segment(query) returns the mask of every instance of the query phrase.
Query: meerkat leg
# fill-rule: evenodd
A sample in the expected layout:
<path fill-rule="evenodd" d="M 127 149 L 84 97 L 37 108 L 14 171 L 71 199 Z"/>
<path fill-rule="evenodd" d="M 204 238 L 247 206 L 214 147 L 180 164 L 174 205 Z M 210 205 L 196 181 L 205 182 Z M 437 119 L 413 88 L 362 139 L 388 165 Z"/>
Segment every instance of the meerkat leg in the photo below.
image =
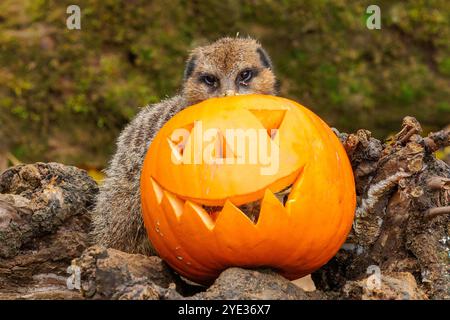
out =
<path fill-rule="evenodd" d="M 92 216 L 93 229 L 91 233 L 95 244 L 102 245 L 131 253 L 154 254 L 152 247 L 148 239 L 142 220 L 141 213 L 140 196 L 139 187 L 132 187 L 137 183 L 135 182 L 130 185 L 113 177 L 107 179 L 101 189 L 94 212 Z"/>

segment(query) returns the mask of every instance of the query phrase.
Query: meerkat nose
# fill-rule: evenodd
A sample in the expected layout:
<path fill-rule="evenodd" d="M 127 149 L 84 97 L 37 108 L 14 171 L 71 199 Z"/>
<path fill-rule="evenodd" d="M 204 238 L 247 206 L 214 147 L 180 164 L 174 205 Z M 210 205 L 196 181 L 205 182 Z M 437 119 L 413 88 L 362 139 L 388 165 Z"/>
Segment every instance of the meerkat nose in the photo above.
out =
<path fill-rule="evenodd" d="M 226 90 L 224 94 L 224 96 L 233 96 L 238 94 L 233 90 Z"/>

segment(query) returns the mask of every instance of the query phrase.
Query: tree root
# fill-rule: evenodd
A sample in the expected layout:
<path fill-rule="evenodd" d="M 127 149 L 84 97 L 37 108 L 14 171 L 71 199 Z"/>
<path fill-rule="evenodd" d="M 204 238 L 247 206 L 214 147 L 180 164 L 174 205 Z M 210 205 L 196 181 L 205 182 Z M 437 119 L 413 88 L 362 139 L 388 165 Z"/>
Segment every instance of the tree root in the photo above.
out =
<path fill-rule="evenodd" d="M 383 143 L 373 138 L 368 130 L 360 130 L 355 134 L 338 134 L 350 158 L 354 171 L 358 202 L 353 229 L 341 251 L 325 266 L 312 275 L 317 287 L 323 290 L 341 291 L 347 282 L 360 280 L 366 277 L 368 268 L 376 266 L 380 269 L 381 275 L 392 272 L 407 272 L 413 274 L 418 284 L 419 289 L 423 290 L 429 298 L 442 299 L 450 299 L 449 253 L 450 207 L 450 169 L 448 165 L 434 157 L 433 152 L 439 149 L 450 145 L 450 130 L 446 129 L 421 137 L 422 130 L 417 120 L 412 117 L 405 117 L 401 130 L 394 138 Z"/>

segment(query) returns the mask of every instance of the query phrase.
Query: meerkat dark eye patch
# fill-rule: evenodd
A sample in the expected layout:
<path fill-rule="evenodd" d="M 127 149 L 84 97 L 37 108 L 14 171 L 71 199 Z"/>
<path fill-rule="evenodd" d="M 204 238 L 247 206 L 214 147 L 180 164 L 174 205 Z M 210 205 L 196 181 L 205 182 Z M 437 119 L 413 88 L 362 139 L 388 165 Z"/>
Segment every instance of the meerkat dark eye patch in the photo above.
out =
<path fill-rule="evenodd" d="M 265 51 L 265 50 L 260 47 L 256 50 L 259 55 L 260 59 L 262 65 L 267 68 L 272 69 L 272 64 L 270 59 L 268 55 Z"/>
<path fill-rule="evenodd" d="M 239 76 L 240 80 L 244 82 L 248 82 L 253 76 L 253 70 L 249 69 L 242 71 Z"/>
<path fill-rule="evenodd" d="M 255 68 L 247 68 L 249 69 L 245 69 L 240 72 L 236 79 L 236 83 L 239 85 L 248 85 L 248 84 L 252 79 L 258 75 L 258 70 Z"/>
<path fill-rule="evenodd" d="M 219 83 L 219 79 L 215 76 L 210 74 L 202 74 L 199 78 L 200 82 L 201 82 L 205 84 L 210 87 L 214 87 L 214 88 L 218 87 Z"/>
<path fill-rule="evenodd" d="M 189 78 L 192 75 L 195 68 L 196 64 L 197 57 L 196 56 L 192 56 L 188 61 L 185 68 L 184 74 L 184 78 L 185 80 Z"/>

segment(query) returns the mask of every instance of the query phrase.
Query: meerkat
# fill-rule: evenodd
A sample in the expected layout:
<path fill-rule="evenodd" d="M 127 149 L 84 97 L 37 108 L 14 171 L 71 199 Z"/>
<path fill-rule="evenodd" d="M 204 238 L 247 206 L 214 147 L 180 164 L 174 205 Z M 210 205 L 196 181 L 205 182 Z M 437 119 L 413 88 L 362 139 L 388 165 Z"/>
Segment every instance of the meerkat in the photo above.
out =
<path fill-rule="evenodd" d="M 147 237 L 141 214 L 140 181 L 141 169 L 146 152 L 155 135 L 164 124 L 175 114 L 188 106 L 198 103 L 209 98 L 234 95 L 255 93 L 271 95 L 277 95 L 277 82 L 273 70 L 271 59 L 259 42 L 251 38 L 230 38 L 226 37 L 205 46 L 198 47 L 191 52 L 187 60 L 181 89 L 179 94 L 173 97 L 143 108 L 125 128 L 120 135 L 117 141 L 117 149 L 105 172 L 107 176 L 100 188 L 92 214 L 93 229 L 91 233 L 94 243 L 132 253 L 155 254 Z"/>

